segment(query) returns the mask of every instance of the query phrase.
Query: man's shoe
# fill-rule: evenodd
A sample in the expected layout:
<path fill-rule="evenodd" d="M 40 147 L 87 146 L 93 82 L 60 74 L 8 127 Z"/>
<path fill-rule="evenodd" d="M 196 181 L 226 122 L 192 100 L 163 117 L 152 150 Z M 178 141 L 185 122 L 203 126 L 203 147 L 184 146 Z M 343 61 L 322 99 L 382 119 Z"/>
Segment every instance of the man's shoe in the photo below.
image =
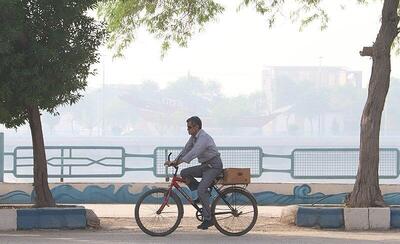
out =
<path fill-rule="evenodd" d="M 207 230 L 209 226 L 210 227 L 214 225 L 214 222 L 211 220 L 205 220 L 196 228 L 203 230 Z"/>

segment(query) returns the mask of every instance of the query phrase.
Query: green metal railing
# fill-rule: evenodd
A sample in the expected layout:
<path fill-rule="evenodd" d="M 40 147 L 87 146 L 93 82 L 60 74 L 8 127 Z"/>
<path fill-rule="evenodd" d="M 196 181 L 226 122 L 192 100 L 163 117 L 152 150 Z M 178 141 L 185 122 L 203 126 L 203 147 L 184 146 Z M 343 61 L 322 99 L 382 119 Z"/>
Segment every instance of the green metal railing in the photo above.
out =
<path fill-rule="evenodd" d="M 263 166 L 263 157 L 264 155 L 260 147 L 218 147 L 218 151 L 220 152 L 223 163 L 225 168 L 250 168 L 250 172 L 252 177 L 260 177 L 264 171 Z M 154 175 L 158 177 L 165 177 L 168 172 L 168 168 L 164 166 L 164 162 L 165 162 L 169 153 L 172 153 L 171 158 L 177 157 L 179 153 L 183 148 L 181 147 L 157 147 L 154 151 Z M 197 158 L 189 164 L 182 164 L 179 170 L 198 164 Z"/>
<path fill-rule="evenodd" d="M 4 182 L 4 134 L 2 133 L 0 133 L 0 182 Z"/>
<path fill-rule="evenodd" d="M 225 168 L 250 168 L 251 177 L 259 177 L 266 173 L 285 173 L 296 179 L 349 179 L 355 177 L 358 169 L 359 152 L 358 148 L 315 148 L 295 149 L 288 155 L 267 154 L 259 147 L 218 147 Z M 164 177 L 170 174 L 164 164 L 169 153 L 172 153 L 172 158 L 176 157 L 183 147 L 156 147 L 152 154 L 128 154 L 123 147 L 107 146 L 47 146 L 46 151 L 49 178 L 94 178 L 117 178 L 125 176 L 127 172 L 138 172 L 143 171 L 152 172 L 155 177 Z M 4 173 L 10 173 L 17 178 L 33 178 L 33 152 L 32 147 L 17 147 L 11 152 L 4 152 L 4 136 L 0 132 L 0 182 L 4 181 Z M 379 174 L 381 178 L 397 178 L 399 174 L 399 150 L 395 148 L 382 148 L 380 152 Z M 12 162 L 12 169 L 4 169 L 4 156 Z M 280 164 L 277 160 L 286 160 L 285 168 L 275 167 Z M 181 169 L 198 164 L 195 159 L 190 165 L 183 164 Z M 137 162 L 132 162 L 133 158 Z"/>
<path fill-rule="evenodd" d="M 359 159 L 359 149 L 355 148 L 310 148 L 306 149 L 296 149 L 292 151 L 291 166 L 291 177 L 301 179 L 348 179 L 355 178 L 358 169 Z M 399 150 L 395 148 L 380 148 L 379 155 L 380 160 L 379 165 L 379 174 L 380 178 L 397 178 L 399 175 Z"/>

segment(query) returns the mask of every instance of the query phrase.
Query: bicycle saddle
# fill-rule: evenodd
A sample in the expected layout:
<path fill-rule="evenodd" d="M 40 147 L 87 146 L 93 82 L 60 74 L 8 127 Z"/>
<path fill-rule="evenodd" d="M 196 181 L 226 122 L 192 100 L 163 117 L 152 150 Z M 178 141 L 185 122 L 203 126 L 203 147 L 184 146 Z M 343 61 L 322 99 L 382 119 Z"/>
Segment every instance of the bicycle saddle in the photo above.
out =
<path fill-rule="evenodd" d="M 222 180 L 223 182 L 224 175 L 222 171 L 215 179 L 212 184 L 213 185 L 220 183 L 221 183 Z"/>
<path fill-rule="evenodd" d="M 216 180 L 222 180 L 224 177 L 224 175 L 222 171 L 216 178 Z"/>

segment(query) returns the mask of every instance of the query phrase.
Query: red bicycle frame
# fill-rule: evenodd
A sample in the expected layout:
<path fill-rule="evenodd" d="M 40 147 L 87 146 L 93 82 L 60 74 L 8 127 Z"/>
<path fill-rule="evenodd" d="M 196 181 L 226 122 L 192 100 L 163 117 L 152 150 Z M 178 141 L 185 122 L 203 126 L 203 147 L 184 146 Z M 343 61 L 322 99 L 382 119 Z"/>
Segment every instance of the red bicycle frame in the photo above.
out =
<path fill-rule="evenodd" d="M 174 166 L 175 170 L 171 183 L 168 189 L 167 193 L 164 197 L 163 202 L 158 211 L 156 212 L 159 214 L 162 212 L 166 205 L 167 206 L 168 205 L 168 201 L 173 190 L 173 188 L 174 188 L 181 193 L 186 200 L 198 210 L 200 211 L 201 209 L 193 201 L 191 197 L 186 194 L 186 193 L 178 183 L 185 183 L 186 181 L 182 178 L 178 176 L 177 175 L 178 167 L 176 166 Z M 167 179 L 168 181 L 168 176 Z"/>
<path fill-rule="evenodd" d="M 203 211 L 202 210 L 197 204 L 193 202 L 192 198 L 186 193 L 178 183 L 186 183 L 186 181 L 182 178 L 178 176 L 177 177 L 178 168 L 179 167 L 174 165 L 175 171 L 170 185 L 167 192 L 164 197 L 163 202 L 159 209 L 157 210 L 157 214 L 161 214 L 161 213 L 165 207 L 166 206 L 168 205 L 168 201 L 174 188 L 179 192 L 180 192 L 183 197 L 199 212 Z M 216 191 L 218 195 L 221 195 L 220 189 L 214 185 L 211 187 Z M 222 199 L 227 205 L 231 210 L 233 210 L 232 206 L 223 198 Z M 168 170 L 167 172 L 166 181 L 169 181 Z M 170 161 L 170 155 L 172 154 L 171 152 L 168 156 L 168 161 Z"/>
<path fill-rule="evenodd" d="M 168 189 L 167 193 L 164 197 L 163 202 L 159 209 L 158 208 L 157 214 L 161 214 L 161 213 L 165 207 L 166 206 L 168 205 L 168 201 L 171 195 L 173 188 L 174 188 L 181 193 L 186 200 L 194 207 L 195 207 L 197 211 L 201 212 L 201 208 L 195 203 L 193 201 L 191 197 L 187 195 L 180 185 L 177 183 L 185 183 L 186 181 L 182 178 L 178 176 L 177 177 L 178 167 L 179 166 L 173 165 L 174 169 L 175 167 L 175 172 L 172 179 L 171 183 Z M 166 181 L 169 181 L 168 170 L 167 172 Z M 172 153 L 169 153 L 168 157 L 168 161 L 170 161 L 170 157 Z"/>

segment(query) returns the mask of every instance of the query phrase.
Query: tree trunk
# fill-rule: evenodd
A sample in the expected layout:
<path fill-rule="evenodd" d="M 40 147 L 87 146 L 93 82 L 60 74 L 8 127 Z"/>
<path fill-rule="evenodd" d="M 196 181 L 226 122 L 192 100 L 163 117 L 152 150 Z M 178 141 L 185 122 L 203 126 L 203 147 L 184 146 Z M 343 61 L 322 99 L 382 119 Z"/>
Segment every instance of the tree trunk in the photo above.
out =
<path fill-rule="evenodd" d="M 382 17 L 382 24 L 372 49 L 366 48 L 360 53 L 363 56 L 371 56 L 373 60 L 371 77 L 369 82 L 368 97 L 363 112 L 361 120 L 360 148 L 359 165 L 356 181 L 352 192 L 347 201 L 347 206 L 352 207 L 366 207 L 385 206 L 379 184 L 379 177 L 378 173 L 379 165 L 379 137 L 382 113 L 384 106 L 387 93 L 389 88 L 391 67 L 390 56 L 391 47 L 394 40 L 398 33 L 397 27 L 399 20 L 397 13 L 399 0 L 386 0 L 383 2 Z"/>
<path fill-rule="evenodd" d="M 29 123 L 31 131 L 32 139 L 34 162 L 34 181 L 35 203 L 35 207 L 55 207 L 55 202 L 49 188 L 48 181 L 47 164 L 44 143 L 40 114 L 38 106 L 34 105 L 28 105 L 27 108 Z"/>

